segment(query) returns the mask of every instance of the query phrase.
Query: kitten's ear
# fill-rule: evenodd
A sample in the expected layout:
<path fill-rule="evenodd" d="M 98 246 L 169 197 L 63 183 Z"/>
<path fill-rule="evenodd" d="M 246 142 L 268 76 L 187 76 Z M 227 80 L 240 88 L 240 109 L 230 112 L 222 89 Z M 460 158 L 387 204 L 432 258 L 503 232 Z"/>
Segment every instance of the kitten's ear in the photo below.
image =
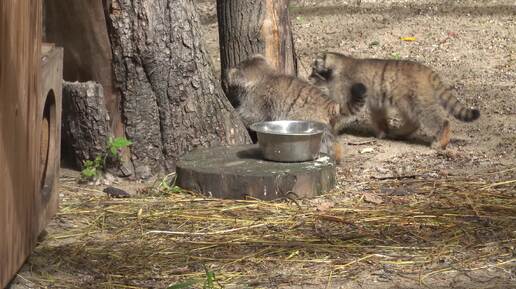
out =
<path fill-rule="evenodd" d="M 266 61 L 266 58 L 261 54 L 255 54 L 251 56 L 250 59 L 257 59 L 261 60 Z"/>
<path fill-rule="evenodd" d="M 229 84 L 236 85 L 238 82 L 239 76 L 238 78 L 239 72 L 240 71 L 236 68 L 232 68 L 228 70 L 227 75 L 227 80 Z"/>
<path fill-rule="evenodd" d="M 227 75 L 227 82 L 230 87 L 239 88 L 243 88 L 245 89 L 254 86 L 256 82 L 252 77 L 248 77 L 247 74 L 243 73 L 241 69 L 237 68 L 232 68 L 228 70 Z"/>
<path fill-rule="evenodd" d="M 333 70 L 329 67 L 327 66 L 326 59 L 326 54 L 322 54 L 324 55 L 319 55 L 314 61 L 312 67 L 312 75 L 321 79 L 322 80 L 328 80 L 332 78 L 333 74 Z"/>
<path fill-rule="evenodd" d="M 326 54 L 324 53 L 318 53 L 312 64 L 312 68 L 317 72 L 321 72 L 326 70 L 325 63 L 326 58 Z"/>
<path fill-rule="evenodd" d="M 248 65 L 255 66 L 264 66 L 262 65 L 268 66 L 270 65 L 269 62 L 266 57 L 261 54 L 254 54 L 246 61 Z"/>

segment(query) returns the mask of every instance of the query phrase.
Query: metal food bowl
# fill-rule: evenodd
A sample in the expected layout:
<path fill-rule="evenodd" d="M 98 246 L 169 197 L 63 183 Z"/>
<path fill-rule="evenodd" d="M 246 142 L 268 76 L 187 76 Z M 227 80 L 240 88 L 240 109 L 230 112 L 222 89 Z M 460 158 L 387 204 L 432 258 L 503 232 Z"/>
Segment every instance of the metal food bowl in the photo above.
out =
<path fill-rule="evenodd" d="M 258 142 L 265 159 L 280 162 L 297 162 L 308 161 L 316 159 L 319 155 L 322 137 L 325 128 L 324 124 L 311 121 L 282 120 L 278 121 L 271 121 L 255 123 L 249 127 L 257 133 Z"/>

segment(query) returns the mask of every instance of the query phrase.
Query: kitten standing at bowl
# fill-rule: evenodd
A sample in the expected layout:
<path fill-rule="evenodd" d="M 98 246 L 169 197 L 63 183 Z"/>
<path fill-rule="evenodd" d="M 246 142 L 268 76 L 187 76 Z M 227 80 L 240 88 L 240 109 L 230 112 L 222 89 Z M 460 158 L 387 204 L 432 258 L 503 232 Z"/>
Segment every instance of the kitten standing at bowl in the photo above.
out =
<path fill-rule="evenodd" d="M 326 96 L 317 88 L 309 83 L 294 76 L 278 73 L 262 55 L 256 55 L 238 64 L 238 65 L 228 71 L 229 98 L 248 129 L 253 123 L 276 120 L 311 120 L 326 124 L 326 129 L 323 135 L 321 146 L 321 151 L 330 155 L 339 163 L 341 159 L 342 149 L 335 137 L 334 124 L 344 116 L 355 114 L 365 104 L 364 94 L 356 94 L 354 98 L 342 105 Z"/>

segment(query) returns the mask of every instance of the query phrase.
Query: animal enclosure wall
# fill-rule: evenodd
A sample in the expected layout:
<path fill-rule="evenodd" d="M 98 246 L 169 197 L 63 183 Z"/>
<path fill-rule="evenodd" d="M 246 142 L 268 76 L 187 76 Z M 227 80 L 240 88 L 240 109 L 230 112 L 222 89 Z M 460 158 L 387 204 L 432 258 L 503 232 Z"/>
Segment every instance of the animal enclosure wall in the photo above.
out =
<path fill-rule="evenodd" d="M 1 0 L 0 5 L 0 235 L 0 287 L 4 287 L 16 273 L 30 253 L 36 243 L 37 237 L 57 208 L 56 186 L 59 166 L 62 62 L 62 49 L 47 47 L 42 58 L 41 36 L 42 32 L 42 1 Z"/>

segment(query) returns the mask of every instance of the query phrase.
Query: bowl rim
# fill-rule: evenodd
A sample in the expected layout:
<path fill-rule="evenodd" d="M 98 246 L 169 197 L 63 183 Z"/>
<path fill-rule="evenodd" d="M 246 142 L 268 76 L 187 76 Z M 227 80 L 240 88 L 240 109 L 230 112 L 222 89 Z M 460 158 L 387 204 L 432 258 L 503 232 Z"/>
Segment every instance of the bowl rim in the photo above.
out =
<path fill-rule="evenodd" d="M 265 121 L 253 123 L 250 127 L 250 129 L 258 133 L 273 135 L 288 136 L 311 136 L 321 134 L 323 133 L 325 128 L 325 124 L 321 122 L 308 120 L 275 120 L 273 121 Z M 312 123 L 316 125 L 317 129 L 312 132 L 287 133 L 278 132 L 264 131 L 260 128 L 265 124 L 272 123 L 283 123 L 281 122 L 286 122 L 293 123 L 297 122 L 308 123 Z"/>

